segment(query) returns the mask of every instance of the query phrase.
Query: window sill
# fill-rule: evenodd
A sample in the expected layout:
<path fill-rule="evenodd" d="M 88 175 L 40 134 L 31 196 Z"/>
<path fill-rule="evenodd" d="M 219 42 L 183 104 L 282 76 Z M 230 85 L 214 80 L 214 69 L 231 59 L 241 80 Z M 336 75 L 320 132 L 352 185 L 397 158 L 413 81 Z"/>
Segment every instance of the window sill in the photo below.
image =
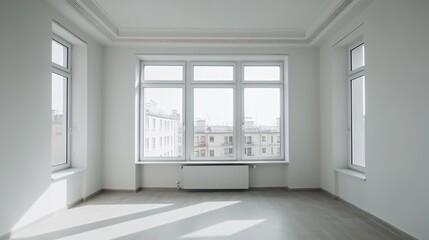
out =
<path fill-rule="evenodd" d="M 135 163 L 144 165 L 147 164 L 147 165 L 152 164 L 168 164 L 189 165 L 226 165 L 247 164 L 288 164 L 289 162 L 281 160 L 274 161 L 273 160 L 269 160 L 265 161 L 139 161 Z"/>
<path fill-rule="evenodd" d="M 52 173 L 51 176 L 51 181 L 54 182 L 68 177 L 69 176 L 76 174 L 83 171 L 85 169 L 81 168 L 68 168 L 66 169 Z"/>
<path fill-rule="evenodd" d="M 360 172 L 350 169 L 335 169 L 335 172 L 350 176 L 361 180 L 364 181 L 366 181 L 366 177 L 365 173 Z"/>

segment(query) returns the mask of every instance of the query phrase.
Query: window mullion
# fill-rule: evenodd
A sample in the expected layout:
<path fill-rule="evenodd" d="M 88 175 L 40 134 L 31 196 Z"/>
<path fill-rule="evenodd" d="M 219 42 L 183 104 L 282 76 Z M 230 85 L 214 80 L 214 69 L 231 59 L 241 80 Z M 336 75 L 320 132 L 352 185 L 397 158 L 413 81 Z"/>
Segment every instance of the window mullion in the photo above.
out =
<path fill-rule="evenodd" d="M 243 76 L 242 71 L 242 67 L 241 63 L 237 64 L 236 73 L 236 82 L 237 86 L 236 91 L 236 118 L 235 139 L 235 149 L 234 149 L 236 156 L 237 160 L 242 160 L 243 150 L 243 145 L 244 147 L 243 140 L 243 125 L 244 121 L 243 114 L 243 99 L 242 78 Z"/>
<path fill-rule="evenodd" d="M 185 127 L 185 156 L 187 161 L 191 160 L 191 159 L 193 152 L 193 139 L 194 135 L 193 122 L 194 121 L 193 116 L 193 89 L 191 83 L 192 74 L 190 74 L 192 70 L 192 65 L 188 62 L 186 62 L 185 69 L 186 69 L 185 74 L 185 86 L 186 90 L 185 105 L 186 106 L 185 111 L 186 118 Z"/>

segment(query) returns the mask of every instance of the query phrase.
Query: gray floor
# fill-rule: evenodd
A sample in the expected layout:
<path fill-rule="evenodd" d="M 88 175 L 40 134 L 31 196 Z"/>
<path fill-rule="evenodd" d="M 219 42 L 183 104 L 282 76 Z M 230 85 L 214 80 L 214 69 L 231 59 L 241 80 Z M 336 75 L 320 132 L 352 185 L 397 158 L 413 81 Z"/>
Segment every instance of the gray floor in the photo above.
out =
<path fill-rule="evenodd" d="M 63 210 L 20 231 L 13 235 L 11 239 L 34 239 L 38 240 L 63 239 L 76 239 L 80 240 L 91 239 L 146 239 L 150 240 L 161 239 L 165 240 L 170 239 L 266 239 L 270 240 L 285 239 L 289 240 L 322 239 L 333 240 L 337 239 L 358 240 L 385 239 L 401 239 L 379 226 L 345 203 L 334 199 L 329 195 L 320 191 L 293 192 L 284 190 L 260 190 L 238 191 L 194 192 L 171 190 L 145 190 L 137 193 L 105 192 L 78 206 L 68 210 Z"/>

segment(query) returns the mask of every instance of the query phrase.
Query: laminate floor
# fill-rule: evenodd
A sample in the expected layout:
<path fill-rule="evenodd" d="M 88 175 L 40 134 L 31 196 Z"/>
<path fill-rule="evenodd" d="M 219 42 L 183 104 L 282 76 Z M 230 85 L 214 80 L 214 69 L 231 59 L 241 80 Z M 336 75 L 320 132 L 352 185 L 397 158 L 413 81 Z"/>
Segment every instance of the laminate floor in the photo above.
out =
<path fill-rule="evenodd" d="M 378 240 L 383 239 L 394 240 L 400 238 L 371 221 L 358 211 L 341 201 L 336 200 L 326 193 L 319 191 L 303 191 L 299 192 L 276 189 L 270 190 L 193 192 L 173 190 L 144 190 L 137 193 L 104 192 L 88 201 L 68 210 L 62 210 L 49 217 L 39 221 L 24 229 L 13 234 L 11 239 L 20 240 L 32 239 L 37 240 L 65 239 L 86 240 L 115 239 L 138 239 L 157 240 L 180 239 L 184 240 L 203 239 L 215 240 L 219 239 L 250 240 L 254 239 L 267 240 L 304 240 L 308 239 L 345 240 Z"/>

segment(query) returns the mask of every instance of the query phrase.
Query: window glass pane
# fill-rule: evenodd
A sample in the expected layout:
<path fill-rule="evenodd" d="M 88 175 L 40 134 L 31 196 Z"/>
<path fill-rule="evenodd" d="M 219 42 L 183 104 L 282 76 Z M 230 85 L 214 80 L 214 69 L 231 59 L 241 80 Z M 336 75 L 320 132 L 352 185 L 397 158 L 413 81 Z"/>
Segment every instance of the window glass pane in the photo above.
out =
<path fill-rule="evenodd" d="M 169 81 L 178 80 L 183 80 L 183 66 L 144 66 L 143 71 L 143 80 Z"/>
<path fill-rule="evenodd" d="M 234 155 L 232 146 L 233 146 L 233 88 L 194 88 L 194 157 L 201 157 L 206 156 L 207 149 L 213 150 L 213 156 L 210 153 L 209 157 L 232 157 Z M 210 136 L 212 136 L 213 142 L 211 141 L 207 142 Z M 225 146 L 228 146 L 227 150 L 225 150 Z"/>
<path fill-rule="evenodd" d="M 352 164 L 363 167 L 365 167 L 365 77 L 363 76 L 358 78 L 351 81 L 351 90 L 352 92 L 351 97 L 352 121 L 351 125 L 352 135 Z"/>
<path fill-rule="evenodd" d="M 52 84 L 51 109 L 52 119 L 51 138 L 52 136 L 51 145 L 51 165 L 55 166 L 67 163 L 67 109 L 67 78 L 57 74 L 52 73 Z"/>
<path fill-rule="evenodd" d="M 247 81 L 280 81 L 280 66 L 245 66 L 244 69 L 244 80 Z"/>
<path fill-rule="evenodd" d="M 233 80 L 234 70 L 233 66 L 194 66 L 194 80 L 199 81 L 231 81 Z"/>
<path fill-rule="evenodd" d="M 359 68 L 364 66 L 365 65 L 364 52 L 364 44 L 361 45 L 351 50 L 351 69 L 352 71 Z"/>
<path fill-rule="evenodd" d="M 280 147 L 281 145 L 280 138 L 281 140 L 280 129 L 280 105 L 281 101 L 279 88 L 244 88 L 244 115 L 245 119 L 244 126 L 244 155 L 248 157 L 259 157 L 262 155 L 265 157 L 280 157 L 280 151 L 273 151 L 273 147 Z M 271 152 L 262 152 L 262 148 L 266 147 L 271 147 Z M 271 141 L 266 141 L 267 137 Z"/>
<path fill-rule="evenodd" d="M 68 49 L 67 47 L 54 40 L 52 40 L 52 62 L 66 68 L 68 67 L 67 59 Z"/>
<path fill-rule="evenodd" d="M 183 141 L 183 133 L 182 124 L 183 120 L 182 115 L 182 97 L 183 95 L 182 88 L 144 88 L 143 93 L 144 104 L 143 108 L 143 119 L 149 119 L 143 123 L 145 124 L 150 123 L 148 127 L 144 126 L 144 140 L 143 147 L 145 148 L 143 152 L 144 157 L 181 157 L 183 153 L 182 145 Z M 169 123 L 171 127 L 167 129 L 162 126 Z M 166 141 L 167 137 L 171 140 Z"/>

